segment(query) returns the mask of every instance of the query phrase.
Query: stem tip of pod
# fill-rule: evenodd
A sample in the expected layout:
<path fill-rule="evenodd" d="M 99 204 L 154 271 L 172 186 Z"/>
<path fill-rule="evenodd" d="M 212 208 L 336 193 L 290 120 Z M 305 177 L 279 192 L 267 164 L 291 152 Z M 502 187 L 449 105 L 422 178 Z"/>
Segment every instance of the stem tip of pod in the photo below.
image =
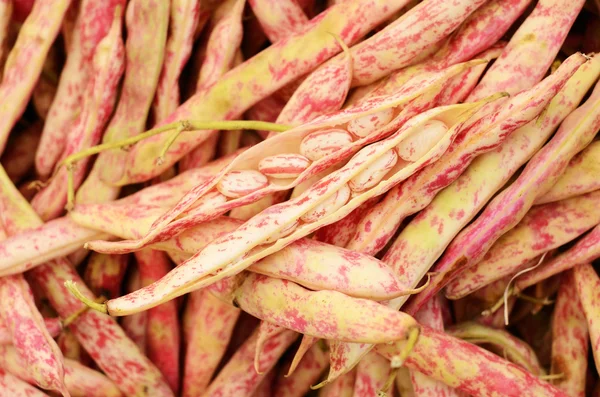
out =
<path fill-rule="evenodd" d="M 106 303 L 98 303 L 93 300 L 88 298 L 81 293 L 77 287 L 75 282 L 71 281 L 72 280 L 68 280 L 64 282 L 64 286 L 70 291 L 70 293 L 78 299 L 88 307 L 92 309 L 96 310 L 102 313 L 108 314 L 108 309 Z"/>

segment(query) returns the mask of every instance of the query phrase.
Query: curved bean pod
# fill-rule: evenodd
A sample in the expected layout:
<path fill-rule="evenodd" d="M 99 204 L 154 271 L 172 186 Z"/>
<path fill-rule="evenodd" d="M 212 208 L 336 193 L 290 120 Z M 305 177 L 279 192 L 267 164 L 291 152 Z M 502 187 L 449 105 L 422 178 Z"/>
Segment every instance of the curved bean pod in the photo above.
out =
<path fill-rule="evenodd" d="M 565 393 L 518 366 L 507 361 L 477 346 L 424 326 L 417 342 L 404 364 L 410 369 L 418 371 L 450 386 L 471 395 L 491 396 L 497 393 L 505 396 L 518 397 L 556 396 L 567 397 Z M 386 344 L 377 345 L 377 352 L 390 360 L 397 356 L 399 352 L 405 350 L 406 341 L 399 341 L 392 345 Z"/>
<path fill-rule="evenodd" d="M 561 281 L 552 322 L 552 358 L 551 373 L 556 374 L 562 373 L 563 377 L 552 382 L 572 397 L 585 397 L 588 348 L 588 342 L 589 334 L 585 314 L 579 298 L 575 279 L 572 269 L 561 274 Z"/>
<path fill-rule="evenodd" d="M 600 142 L 597 141 L 592 143 L 572 159 L 562 175 L 551 189 L 535 200 L 536 205 L 565 199 L 587 193 L 595 190 L 600 189 Z"/>
<path fill-rule="evenodd" d="M 50 0 L 52 1 L 36 2 L 21 28 L 15 44 L 8 56 L 4 69 L 3 79 L 0 85 L 0 98 L 11 98 L 0 110 L 0 154 L 3 152 L 10 132 L 17 120 L 23 113 L 31 95 L 33 89 L 39 77 L 47 54 L 59 31 L 64 16 L 71 0 Z"/>
<path fill-rule="evenodd" d="M 461 277 L 452 281 L 446 286 L 445 293 L 449 299 L 459 299 L 488 284 L 513 273 L 525 264 L 543 253 L 567 243 L 600 223 L 600 215 L 595 209 L 600 208 L 600 190 L 585 195 L 532 208 L 517 226 L 506 233 L 495 243 L 482 260 L 462 273 Z"/>
<path fill-rule="evenodd" d="M 72 29 L 68 43 L 67 59 L 59 80 L 55 99 L 52 103 L 44 125 L 39 148 L 35 153 L 35 159 L 36 171 L 43 177 L 50 176 L 68 143 L 68 133 L 74 126 L 81 110 L 89 80 L 94 78 L 92 61 L 96 47 L 109 32 L 114 16 L 116 6 L 124 7 L 126 2 L 122 0 L 114 0 L 98 2 L 91 0 L 81 1 L 77 14 L 74 18 Z"/>
<path fill-rule="evenodd" d="M 332 291 L 309 291 L 289 281 L 273 279 L 266 276 L 250 274 L 235 294 L 235 300 L 242 309 L 259 318 L 302 333 L 323 338 L 356 342 L 391 341 L 406 338 L 411 329 L 418 326 L 415 320 L 401 312 L 393 311 L 380 304 L 367 300 L 354 298 Z M 338 310 L 342 307 L 353 310 Z"/>

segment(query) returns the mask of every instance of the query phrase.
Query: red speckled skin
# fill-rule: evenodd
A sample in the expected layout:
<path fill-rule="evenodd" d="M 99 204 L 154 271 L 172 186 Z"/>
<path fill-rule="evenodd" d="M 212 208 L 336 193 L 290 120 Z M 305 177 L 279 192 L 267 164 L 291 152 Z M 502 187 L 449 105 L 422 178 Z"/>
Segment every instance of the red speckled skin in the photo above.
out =
<path fill-rule="evenodd" d="M 459 299 L 488 284 L 515 272 L 525 264 L 543 253 L 567 243 L 600 223 L 600 214 L 597 210 L 600 206 L 600 191 L 598 191 L 570 199 L 533 207 L 517 225 L 501 237 L 486 254 L 482 260 L 462 273 L 461 277 L 455 279 L 448 284 L 445 290 L 446 296 L 451 299 Z"/>
<path fill-rule="evenodd" d="M 328 352 L 324 351 L 322 346 L 315 344 L 306 352 L 293 373 L 289 376 L 285 377 L 287 366 L 284 365 L 278 374 L 275 382 L 273 396 L 284 397 L 302 397 L 310 390 L 310 386 L 316 384 L 319 378 L 328 365 L 328 360 L 329 356 Z"/>
<path fill-rule="evenodd" d="M 61 333 L 62 329 L 61 321 L 57 318 L 43 318 L 45 326 L 48 331 L 49 335 L 53 338 L 57 337 Z M 0 345 L 6 345 L 12 343 L 12 335 L 6 324 L 2 321 L 0 324 Z"/>
<path fill-rule="evenodd" d="M 1 304 L 0 313 L 2 319 L 12 336 L 12 343 L 16 349 L 15 353 L 24 366 L 24 373 L 33 383 L 45 389 L 56 390 L 65 395 L 63 356 L 57 344 L 51 337 L 35 304 L 31 290 L 22 275 L 17 275 L 0 278 L 0 300 Z"/>
<path fill-rule="evenodd" d="M 319 392 L 319 397 L 352 397 L 354 393 L 354 386 L 356 382 L 357 370 L 353 368 L 353 370 L 341 376 L 331 383 L 323 387 Z"/>
<path fill-rule="evenodd" d="M 247 396 L 251 396 L 254 391 L 279 359 L 283 353 L 294 341 L 297 337 L 297 334 L 291 331 L 286 331 L 270 339 L 265 346 L 260 362 L 260 368 L 265 372 L 259 375 L 254 369 L 254 354 L 256 347 L 258 331 L 255 331 L 243 344 L 231 358 L 211 383 L 207 390 L 201 395 L 205 397 Z"/>
<path fill-rule="evenodd" d="M 385 198 L 364 216 L 357 228 L 357 232 L 347 247 L 354 250 L 374 254 L 381 250 L 393 236 L 405 217 L 423 209 L 433 200 L 437 193 L 455 181 L 477 156 L 496 149 L 518 128 L 525 125 L 537 116 L 558 92 L 585 59 L 580 55 L 571 59 L 571 65 L 565 65 L 564 74 L 553 74 L 535 87 L 500 104 L 491 114 L 484 115 L 464 129 L 440 160 L 420 171 L 389 192 Z M 395 250 L 393 249 L 386 256 L 394 255 Z"/>
<path fill-rule="evenodd" d="M 87 263 L 84 278 L 86 284 L 95 295 L 99 296 L 103 296 L 109 299 L 120 295 L 123 279 L 128 266 L 129 255 L 111 255 L 91 253 Z"/>
<path fill-rule="evenodd" d="M 42 317 L 35 304 L 33 293 L 23 275 L 17 275 L 0 278 L 0 318 L 3 322 L 2 327 L 8 337 L 8 342 L 14 345 L 20 361 L 26 366 L 25 373 L 35 384 L 45 389 L 57 390 L 64 395 L 68 395 L 64 383 L 64 377 L 63 356 L 58 346 L 50 334 Z M 7 210 L 3 202 L 4 197 L 0 196 L 0 241 L 5 239 L 10 230 L 7 226 L 6 215 L 1 212 Z M 4 179 L 2 183 L 11 183 Z M 0 167 L 0 172 L 4 171 Z"/>
<path fill-rule="evenodd" d="M 190 293 L 186 309 L 184 326 L 189 329 L 185 334 L 186 342 L 183 381 L 183 397 L 190 397 L 198 396 L 205 391 L 218 365 L 224 354 L 231 337 L 236 322 L 240 314 L 240 310 L 218 299 L 207 290 L 200 290 Z M 249 371 L 255 371 L 251 366 Z"/>
<path fill-rule="evenodd" d="M 519 277 L 515 283 L 515 291 L 521 291 L 524 289 L 561 272 L 569 269 L 579 264 L 591 262 L 600 257 L 600 225 L 599 225 L 580 239 L 572 247 L 543 264 L 539 267 Z"/>
<path fill-rule="evenodd" d="M 484 397 L 500 396 L 513 397 L 532 397 L 553 396 L 567 397 L 566 393 L 539 378 L 518 366 L 507 361 L 477 346 L 423 326 L 417 343 L 405 363 L 408 368 L 422 373 L 468 394 Z M 377 352 L 390 360 L 405 348 L 405 342 L 398 342 L 391 345 L 383 344 L 377 345 Z"/>
<path fill-rule="evenodd" d="M 23 113 L 42 70 L 43 64 L 50 47 L 57 35 L 64 15 L 70 3 L 70 0 L 50 0 L 35 3 L 31 12 L 21 27 L 16 43 L 10 52 L 4 70 L 3 80 L 0 86 L 0 97 L 12 99 L 5 102 L 0 110 L 0 154 L 4 149 L 9 133 L 18 119 Z"/>
<path fill-rule="evenodd" d="M 86 242 L 102 236 L 109 237 L 107 234 L 79 226 L 69 218 L 62 217 L 38 227 L 30 229 L 17 234 L 0 243 L 0 250 L 2 257 L 0 275 L 17 274 L 21 273 L 47 261 L 72 253 L 79 248 Z"/>
<path fill-rule="evenodd" d="M 36 171 L 43 177 L 50 176 L 68 143 L 68 134 L 75 125 L 82 108 L 83 100 L 87 97 L 86 88 L 90 80 L 94 78 L 93 59 L 95 49 L 102 39 L 109 32 L 114 16 L 116 6 L 124 8 L 125 0 L 110 0 L 106 1 L 84 0 L 80 4 L 68 42 L 67 59 L 62 71 L 58 85 L 56 95 L 44 124 L 40 145 L 35 156 Z"/>
<path fill-rule="evenodd" d="M 301 30 L 308 24 L 308 19 L 298 1 L 292 0 L 248 0 L 249 3 L 265 34 L 272 43 L 276 43 L 277 41 Z"/>
<path fill-rule="evenodd" d="M 330 33 L 338 34 L 344 42 L 354 43 L 377 25 L 395 12 L 402 5 L 381 0 L 351 0 L 341 5 L 330 8 L 312 20 L 307 28 L 300 33 L 281 40 L 223 76 L 218 82 L 193 96 L 166 119 L 164 123 L 185 119 L 204 119 L 208 117 L 212 120 L 236 118 L 254 104 L 290 82 L 309 72 L 317 66 L 340 51 L 340 47 Z M 120 185 L 147 180 L 161 173 L 179 159 L 205 140 L 212 132 L 187 131 L 182 133 L 167 152 L 164 163 L 160 166 L 155 165 L 156 156 L 163 146 L 168 134 L 161 134 L 138 143 L 127 154 L 127 158 L 123 167 L 101 175 L 103 180 Z M 239 93 L 233 102 L 231 97 L 233 91 Z M 306 42 L 314 45 L 307 46 Z"/>
<path fill-rule="evenodd" d="M 598 315 L 600 300 L 600 279 L 591 264 L 585 263 L 573 268 L 573 273 L 575 286 L 587 323 L 594 359 L 597 366 L 600 364 L 600 351 L 599 347 L 600 339 L 600 328 L 598 322 Z"/>
<path fill-rule="evenodd" d="M 285 331 L 286 329 L 275 324 L 266 322 L 267 321 L 261 321 L 258 328 L 258 335 L 256 345 L 254 363 L 255 361 L 255 370 L 259 373 L 263 372 L 262 368 L 260 368 L 260 357 L 267 341 Z"/>
<path fill-rule="evenodd" d="M 14 139 L 9 139 L 6 150 L 0 159 L 0 162 L 13 183 L 18 183 L 27 174 L 34 162 L 35 150 L 39 143 L 43 125 L 39 120 L 23 131 L 15 135 Z"/>
<path fill-rule="evenodd" d="M 47 397 L 47 395 L 38 389 L 34 387 L 1 369 L 0 370 L 0 388 L 7 396 L 16 397 Z"/>
<path fill-rule="evenodd" d="M 170 0 L 130 0 L 126 12 L 126 22 L 127 40 L 125 46 L 126 68 L 118 104 L 103 136 L 103 142 L 116 141 L 138 134 L 144 130 L 149 111 L 155 92 L 163 63 L 169 18 Z M 76 202 L 102 202 L 115 200 L 118 196 L 120 189 L 105 183 L 100 179 L 100 174 L 104 168 L 115 168 L 126 155 L 121 150 L 104 152 L 99 154 L 88 176 L 77 192 Z"/>
<path fill-rule="evenodd" d="M 409 330 L 417 325 L 413 319 L 403 313 L 390 310 L 384 306 L 369 300 L 353 298 L 334 291 L 310 291 L 286 280 L 280 280 L 261 275 L 249 274 L 240 287 L 235 292 L 235 300 L 243 310 L 259 318 L 302 333 L 322 338 L 355 342 L 391 341 L 406 337 Z M 344 311 L 339 310 L 344 307 Z"/>
<path fill-rule="evenodd" d="M 76 397 L 120 397 L 124 395 L 119 390 L 106 376 L 79 363 L 73 360 L 65 359 L 65 385 L 71 396 Z M 0 366 L 7 371 L 25 381 L 33 383 L 33 379 L 28 375 L 27 370 L 19 359 L 15 349 L 11 346 L 4 346 L 0 348 Z"/>
<path fill-rule="evenodd" d="M 70 326 L 80 343 L 104 372 L 125 393 L 130 394 L 147 395 L 151 390 L 153 396 L 172 396 L 173 394 L 157 369 L 138 349 L 111 317 L 98 312 L 89 310 L 83 312 Z M 31 271 L 32 278 L 41 288 L 61 318 L 66 318 L 77 312 L 81 312 L 85 305 L 69 293 L 64 285 L 65 281 L 75 281 L 82 292 L 91 299 L 95 299 L 72 266 L 64 259 L 56 259 L 36 268 Z M 1 187 L 0 192 L 0 212 L 4 226 L 9 234 L 14 234 L 39 225 L 41 221 L 29 205 L 10 182 L 4 171 L 0 168 Z"/>
<path fill-rule="evenodd" d="M 410 375 L 415 397 L 461 397 L 462 393 L 450 387 L 442 382 L 433 379 L 417 371 L 411 370 Z M 438 331 L 444 332 L 444 324 L 442 316 L 442 303 L 439 295 L 427 302 L 415 316 L 415 319 L 421 324 Z"/>
<path fill-rule="evenodd" d="M 556 301 L 552 323 L 552 362 L 551 373 L 555 374 L 562 373 L 563 377 L 552 382 L 558 387 L 564 390 L 569 396 L 578 397 L 584 397 L 586 385 L 586 370 L 588 366 L 588 327 L 583 308 L 579 299 L 575 278 L 572 270 L 562 272 L 561 282 Z"/>
<path fill-rule="evenodd" d="M 153 105 L 154 119 L 159 121 L 165 118 L 177 108 L 180 103 L 179 78 L 183 68 L 191 55 L 195 32 L 198 26 L 201 4 L 201 0 L 175 0 L 171 2 L 169 36 L 167 40 L 163 65 L 159 80 Z"/>
<path fill-rule="evenodd" d="M 122 32 L 122 8 L 114 15 L 110 30 L 95 48 L 90 73 L 94 74 L 87 83 L 83 101 L 77 121 L 73 124 L 69 134 L 65 149 L 61 154 L 64 158 L 94 145 L 100 141 L 106 123 L 111 115 L 117 96 L 117 88 L 125 67 L 124 61 L 125 51 L 121 36 Z M 67 201 L 67 167 L 61 167 L 44 189 L 37 193 L 32 202 L 32 206 L 44 221 L 56 218 L 62 212 Z M 74 188 L 77 189 L 85 177 L 89 158 L 77 162 L 73 169 L 74 179 Z"/>
<path fill-rule="evenodd" d="M 172 300 L 149 310 L 147 314 L 146 349 L 147 355 L 164 375 L 174 393 L 178 395 L 180 380 L 179 356 L 180 346 L 180 332 L 177 311 L 177 302 Z M 148 249 L 135 252 L 140 278 L 141 287 L 148 285 L 164 276 L 170 270 L 172 266 L 167 256 L 164 252 Z"/>
<path fill-rule="evenodd" d="M 541 204 L 565 199 L 583 194 L 600 189 L 600 141 L 593 142 L 581 152 L 572 159 L 562 175 L 557 182 L 548 192 L 536 199 L 535 204 Z"/>
<path fill-rule="evenodd" d="M 514 94 L 534 85 L 544 76 L 555 57 L 585 1 L 581 0 L 576 0 L 566 3 L 562 0 L 543 0 L 538 2 L 534 10 L 521 25 L 513 35 L 503 54 L 486 73 L 481 81 L 468 98 L 467 101 L 473 101 L 487 96 L 495 92 L 504 91 Z"/>

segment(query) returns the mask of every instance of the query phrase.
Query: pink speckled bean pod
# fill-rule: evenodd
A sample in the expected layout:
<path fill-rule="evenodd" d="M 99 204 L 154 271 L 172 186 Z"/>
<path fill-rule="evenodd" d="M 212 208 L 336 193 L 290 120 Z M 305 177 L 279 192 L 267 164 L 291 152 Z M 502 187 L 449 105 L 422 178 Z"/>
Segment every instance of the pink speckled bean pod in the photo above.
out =
<path fill-rule="evenodd" d="M 95 48 L 91 68 L 93 75 L 88 82 L 85 91 L 84 98 L 77 121 L 72 126 L 65 149 L 62 154 L 63 158 L 93 145 L 100 141 L 106 123 L 111 115 L 116 98 L 118 85 L 124 70 L 124 48 L 122 40 L 122 7 L 116 7 L 110 30 Z M 43 220 L 53 219 L 60 215 L 67 201 L 67 168 L 61 167 L 53 177 L 48 185 L 36 195 L 32 201 L 32 206 L 40 215 Z M 84 160 L 73 167 L 73 186 L 76 190 L 84 179 L 86 174 L 88 161 Z"/>
<path fill-rule="evenodd" d="M 202 65 L 199 78 L 197 84 L 196 92 L 203 91 L 215 83 L 230 69 L 242 40 L 242 14 L 246 0 L 226 0 L 214 11 L 211 32 L 207 45 L 205 57 Z"/>
<path fill-rule="evenodd" d="M 8 38 L 10 30 L 9 26 L 13 12 L 13 0 L 2 0 L 0 3 L 0 80 L 3 74 L 5 62 L 9 51 L 8 44 Z"/>
<path fill-rule="evenodd" d="M 35 384 L 44 389 L 55 390 L 65 396 L 69 395 L 64 383 L 63 356 L 58 346 L 49 333 L 42 317 L 35 305 L 30 287 L 22 275 L 16 275 L 0 278 L 0 315 L 11 335 L 12 343 L 15 347 L 15 352 L 24 366 L 24 371 L 29 379 Z"/>
<path fill-rule="evenodd" d="M 62 331 L 62 326 L 61 321 L 57 318 L 44 318 L 43 320 L 46 328 L 48 331 L 49 335 L 53 338 L 57 337 Z M 0 345 L 12 344 L 12 335 L 8 327 L 4 322 L 0 322 Z"/>
<path fill-rule="evenodd" d="M 523 341 L 515 337 L 506 331 L 492 328 L 472 322 L 466 322 L 449 327 L 446 331 L 447 334 L 477 344 L 482 343 L 486 343 L 498 348 L 498 354 L 503 355 L 508 360 L 520 366 L 535 375 L 544 375 L 545 373 L 533 349 Z"/>
<path fill-rule="evenodd" d="M 4 73 L 0 89 L 0 97 L 12 99 L 5 102 L 0 110 L 0 154 L 4 149 L 9 133 L 18 119 L 23 113 L 28 102 L 36 82 L 39 77 L 47 54 L 59 31 L 62 20 L 71 0 L 52 0 L 48 1 L 36 2 L 31 12 L 21 28 L 16 42 L 9 54 L 4 69 Z"/>
<path fill-rule="evenodd" d="M 92 229 L 81 227 L 68 218 L 58 218 L 37 228 L 26 230 L 11 237 L 4 241 L 0 242 L 4 254 L 1 266 L 0 275 L 18 274 L 28 270 L 35 266 L 71 253 L 82 247 L 85 242 L 104 236 L 110 238 L 110 236 Z"/>
<path fill-rule="evenodd" d="M 146 349 L 147 355 L 164 375 L 174 393 L 178 395 L 180 380 L 180 370 L 179 366 L 180 358 L 180 333 L 177 310 L 177 302 L 172 300 L 149 310 L 147 314 Z M 141 287 L 148 285 L 164 276 L 172 267 L 166 254 L 160 251 L 146 249 L 135 253 L 140 276 Z"/>
<path fill-rule="evenodd" d="M 579 264 L 591 262 L 600 257 L 600 225 L 598 225 L 580 239 L 572 247 L 546 262 L 537 268 L 520 276 L 516 281 L 514 287 L 515 291 L 520 291 L 561 272 L 570 269 Z"/>
<path fill-rule="evenodd" d="M 306 352 L 293 373 L 286 376 L 285 366 L 278 374 L 275 383 L 273 395 L 280 397 L 303 397 L 310 389 L 310 385 L 316 384 L 319 378 L 328 365 L 328 352 L 324 350 L 323 345 L 315 344 Z"/>
<path fill-rule="evenodd" d="M 538 2 L 534 10 L 525 20 L 514 34 L 504 52 L 486 73 L 478 85 L 466 100 L 471 101 L 476 100 L 499 91 L 505 91 L 514 94 L 530 87 L 542 79 L 553 61 L 565 38 L 585 2 L 581 0 L 565 3 L 561 0 L 543 0 Z"/>
<path fill-rule="evenodd" d="M 209 26 L 210 32 L 205 46 L 199 49 L 196 56 L 201 64 L 195 92 L 200 92 L 214 84 L 227 72 L 238 65 L 236 59 L 241 57 L 239 50 L 243 36 L 243 29 L 242 22 L 245 0 L 226 0 L 214 12 Z M 215 153 L 219 133 L 215 132 L 208 138 L 181 159 L 180 169 L 186 170 L 198 166 L 198 158 L 203 158 L 205 153 Z M 233 134 L 233 131 L 227 131 L 223 134 Z"/>
<path fill-rule="evenodd" d="M 122 318 L 121 325 L 125 333 L 138 347 L 143 354 L 146 354 L 147 337 L 147 333 L 148 311 L 146 311 L 127 316 Z M 139 271 L 137 267 L 134 267 L 130 274 L 125 287 L 125 291 L 129 293 L 138 289 L 141 288 L 141 283 Z"/>
<path fill-rule="evenodd" d="M 125 17 L 127 36 L 125 46 L 126 68 L 120 95 L 115 111 L 103 135 L 103 143 L 122 139 L 138 134 L 144 130 L 150 107 L 152 103 L 163 63 L 169 18 L 170 0 L 130 0 L 128 4 Z M 121 151 L 117 152 L 100 152 L 88 176 L 77 192 L 76 201 L 90 203 L 112 201 L 118 197 L 120 189 L 104 183 L 99 176 L 104 168 L 112 169 L 127 155 Z M 150 35 L 149 27 L 153 27 Z"/>
<path fill-rule="evenodd" d="M 296 0 L 250 0 L 248 1 L 264 32 L 271 42 L 274 43 L 286 37 L 303 29 L 308 23 L 308 18 Z"/>
<path fill-rule="evenodd" d="M 120 295 L 122 283 L 127 269 L 129 255 L 111 255 L 92 253 L 89 258 L 85 271 L 84 280 L 94 294 L 98 296 L 113 297 Z"/>
<path fill-rule="evenodd" d="M 411 302 L 409 312 L 416 308 L 467 268 L 479 262 L 498 238 L 517 224 L 532 206 L 535 198 L 549 190 L 559 178 L 573 156 L 586 147 L 594 137 L 600 125 L 600 84 L 597 84 L 590 98 L 581 106 L 567 117 L 555 135 L 529 162 L 517 180 L 491 201 L 481 215 L 454 239 L 434 268 L 434 270 L 443 273 Z"/>
<path fill-rule="evenodd" d="M 586 371 L 588 364 L 587 360 L 588 354 L 588 342 L 589 334 L 585 314 L 578 295 L 575 278 L 572 269 L 561 274 L 561 282 L 556 301 L 552 323 L 552 357 L 551 374 L 563 374 L 562 378 L 552 381 L 556 386 L 564 390 L 569 396 L 578 397 L 584 397 L 586 386 Z"/>
<path fill-rule="evenodd" d="M 410 379 L 412 384 L 414 397 L 461 397 L 460 392 L 439 381 L 433 379 L 415 370 L 410 371 Z M 421 324 L 438 331 L 444 331 L 444 325 L 442 315 L 442 309 L 441 298 L 438 296 L 427 302 L 415 316 L 415 319 Z M 357 367 L 360 368 L 360 362 Z M 372 354 L 373 352 L 368 353 Z"/>
<path fill-rule="evenodd" d="M 323 387 L 319 392 L 318 397 L 352 397 L 354 394 L 354 386 L 356 382 L 357 370 L 353 368 L 353 370 L 335 380 L 335 381 Z"/>
<path fill-rule="evenodd" d="M 25 382 L 14 376 L 2 369 L 0 369 L 0 388 L 7 396 L 16 397 L 47 397 L 47 395 L 38 389 Z"/>
<path fill-rule="evenodd" d="M 18 183 L 27 174 L 34 162 L 35 150 L 39 143 L 43 124 L 40 122 L 37 122 L 11 137 L 8 142 L 7 147 L 0 160 L 0 162 L 13 183 Z"/>
<path fill-rule="evenodd" d="M 172 396 L 173 394 L 159 372 L 146 357 L 141 354 L 133 342 L 127 338 L 123 331 L 112 318 L 94 311 L 84 311 L 70 326 L 81 344 L 106 374 L 124 393 L 146 395 L 151 389 L 154 396 Z M 94 300 L 93 294 L 87 289 L 77 273 L 65 259 L 57 259 L 35 268 L 29 273 L 44 292 L 61 318 L 67 318 L 72 314 L 81 312 L 86 306 L 70 295 L 64 286 L 65 281 L 70 280 L 77 282 L 83 294 Z M 40 219 L 10 182 L 4 171 L 0 168 L 1 194 L 0 201 L 3 224 L 9 234 L 14 234 L 41 224 Z"/>
<path fill-rule="evenodd" d="M 67 389 L 72 397 L 119 397 L 123 395 L 115 385 L 104 375 L 100 373 L 82 365 L 74 360 L 65 359 L 65 385 Z M 10 346 L 0 346 L 0 367 L 23 380 L 33 384 L 33 379 L 29 376 L 14 347 Z"/>
<path fill-rule="evenodd" d="M 265 349 L 265 354 L 261 355 L 260 366 L 265 372 L 259 375 L 254 369 L 254 354 L 257 341 L 258 331 L 255 331 L 243 344 L 231 358 L 225 366 L 211 383 L 207 390 L 202 395 L 203 397 L 222 396 L 251 396 L 254 391 L 283 353 L 294 341 L 297 337 L 297 334 L 291 331 L 286 331 L 269 340 Z"/>
<path fill-rule="evenodd" d="M 420 104 L 427 108 L 442 83 L 444 78 L 448 78 L 483 61 L 474 61 L 453 66 L 440 72 L 414 77 L 393 95 L 383 98 L 374 98 L 360 105 L 319 119 L 281 134 L 251 148 L 239 156 L 213 179 L 195 187 L 175 206 L 156 221 L 150 233 L 139 241 L 126 241 L 108 245 L 113 253 L 123 252 L 136 248 L 140 248 L 151 242 L 167 238 L 194 224 L 209 220 L 233 208 L 253 202 L 273 192 L 287 190 L 307 180 L 316 174 L 344 160 L 355 152 L 360 147 L 390 134 L 387 143 L 400 143 L 413 130 L 403 123 L 417 112 Z M 185 218 L 174 220 L 207 192 L 214 191 L 214 187 L 230 172 L 250 172 L 258 178 L 261 174 L 251 169 L 257 166 L 257 157 L 262 158 L 277 154 L 302 151 L 302 142 L 312 139 L 313 134 L 321 134 L 320 130 L 334 126 L 340 127 L 354 119 L 388 108 L 393 108 L 400 113 L 392 122 L 377 129 L 367 136 L 359 139 L 346 147 L 340 148 L 314 162 L 297 178 L 277 183 L 271 182 L 265 188 L 255 187 L 253 192 L 238 199 L 228 200 L 221 205 L 208 207 L 210 211 L 198 210 Z M 457 109 L 464 109 L 464 113 L 460 112 L 450 112 L 449 108 L 444 108 L 413 118 L 415 123 L 423 118 L 432 117 L 436 112 L 443 115 L 450 127 L 470 115 L 476 107 L 481 107 L 482 103 L 466 105 L 455 105 Z M 439 151 L 447 147 L 448 139 L 452 139 L 455 128 L 450 128 L 448 136 L 437 145 L 438 150 L 433 150 L 421 159 L 409 165 L 399 174 L 403 175 L 420 167 L 429 160 L 428 156 L 439 155 Z M 374 156 L 361 167 L 357 167 L 351 171 L 358 173 L 367 165 L 378 158 Z M 423 101 L 415 101 L 403 111 L 402 106 L 415 97 Z M 95 241 L 93 249 L 99 249 L 103 244 Z M 349 134 L 341 130 L 335 129 L 337 135 Z M 404 124 L 395 134 L 391 133 Z M 385 145 L 379 145 L 381 151 Z M 494 97 L 488 100 L 498 99 Z"/>
<path fill-rule="evenodd" d="M 565 200 L 534 207 L 528 213 L 516 226 L 501 237 L 490 249 L 482 260 L 462 273 L 461 277 L 454 280 L 448 284 L 445 290 L 446 296 L 451 299 L 459 299 L 488 284 L 515 272 L 525 264 L 543 253 L 567 243 L 600 223 L 600 213 L 595 209 L 600 208 L 600 191 L 590 193 Z"/>
<path fill-rule="evenodd" d="M 468 394 L 485 397 L 499 395 L 510 397 L 537 397 L 546 396 L 567 397 L 567 394 L 518 366 L 507 361 L 477 346 L 424 326 L 417 342 L 404 364 L 410 369 L 418 371 L 450 386 Z M 406 341 L 400 341 L 393 344 L 377 344 L 377 352 L 390 360 L 405 348 Z"/>
<path fill-rule="evenodd" d="M 534 201 L 536 205 L 562 200 L 600 189 L 600 141 L 594 141 L 581 152 L 572 159 L 562 175 L 553 187 Z"/>
<path fill-rule="evenodd" d="M 600 363 L 600 349 L 598 345 L 600 338 L 600 329 L 597 322 L 598 314 L 598 306 L 599 298 L 598 294 L 600 290 L 600 279 L 591 264 L 586 263 L 578 266 L 574 267 L 572 271 L 576 290 L 587 322 L 589 337 L 591 341 L 592 351 L 596 365 L 597 367 Z"/>
<path fill-rule="evenodd" d="M 169 36 L 167 40 L 163 65 L 156 90 L 156 94 L 153 105 L 154 119 L 159 121 L 164 119 L 176 109 L 180 103 L 179 78 L 183 68 L 191 55 L 195 31 L 199 22 L 201 4 L 201 0 L 173 0 L 171 4 Z"/>
<path fill-rule="evenodd" d="M 125 0 L 112 0 L 99 2 L 91 0 L 83 0 L 79 6 L 79 11 L 74 7 L 68 12 L 75 17 L 72 28 L 72 33 L 68 35 L 67 46 L 67 59 L 59 80 L 55 99 L 52 103 L 43 130 L 40 147 L 35 154 L 36 171 L 44 178 L 49 177 L 67 145 L 69 132 L 74 126 L 81 110 L 86 88 L 89 81 L 94 75 L 92 61 L 96 47 L 110 30 L 116 6 L 125 6 Z"/>
<path fill-rule="evenodd" d="M 384 2 L 377 0 L 352 0 L 341 5 L 328 9 L 313 20 L 305 30 L 273 45 L 223 76 L 218 82 L 193 96 L 166 119 L 164 123 L 185 119 L 204 119 L 219 120 L 236 118 L 255 103 L 271 94 L 278 89 L 304 75 L 326 60 L 340 51 L 339 45 L 331 33 L 338 35 L 345 42 L 351 45 L 400 8 L 401 4 Z M 137 144 L 127 153 L 127 157 L 121 166 L 103 174 L 102 179 L 113 184 L 121 185 L 146 180 L 161 173 L 211 135 L 212 131 L 186 131 L 181 134 L 168 151 L 161 166 L 156 165 L 156 155 L 163 147 L 170 134 L 160 134 Z M 231 101 L 230 94 L 234 89 L 238 94 L 235 101 Z"/>
<path fill-rule="evenodd" d="M 230 339 L 236 322 L 240 314 L 240 310 L 222 301 L 206 290 L 199 290 L 190 294 L 186 310 L 186 317 L 188 330 L 186 339 L 185 360 L 183 378 L 183 397 L 189 397 L 198 396 L 205 391 L 220 361 L 224 354 Z M 254 367 L 249 367 L 248 371 L 254 371 Z"/>
<path fill-rule="evenodd" d="M 410 330 L 418 326 L 415 320 L 401 312 L 390 310 L 384 306 L 368 300 L 353 298 L 334 291 L 310 291 L 286 280 L 279 280 L 260 275 L 250 274 L 235 292 L 235 300 L 241 309 L 256 317 L 302 333 L 317 337 L 355 342 L 390 341 L 405 338 Z M 338 309 L 343 307 L 347 309 L 343 311 Z"/>

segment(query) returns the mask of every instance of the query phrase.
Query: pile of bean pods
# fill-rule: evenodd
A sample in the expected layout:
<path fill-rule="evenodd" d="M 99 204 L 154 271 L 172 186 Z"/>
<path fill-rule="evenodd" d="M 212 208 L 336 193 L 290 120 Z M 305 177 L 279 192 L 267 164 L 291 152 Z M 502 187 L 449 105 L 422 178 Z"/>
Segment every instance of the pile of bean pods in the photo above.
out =
<path fill-rule="evenodd" d="M 600 175 L 600 0 L 0 0 L 0 396 L 364 397 L 600 396 Z"/>

